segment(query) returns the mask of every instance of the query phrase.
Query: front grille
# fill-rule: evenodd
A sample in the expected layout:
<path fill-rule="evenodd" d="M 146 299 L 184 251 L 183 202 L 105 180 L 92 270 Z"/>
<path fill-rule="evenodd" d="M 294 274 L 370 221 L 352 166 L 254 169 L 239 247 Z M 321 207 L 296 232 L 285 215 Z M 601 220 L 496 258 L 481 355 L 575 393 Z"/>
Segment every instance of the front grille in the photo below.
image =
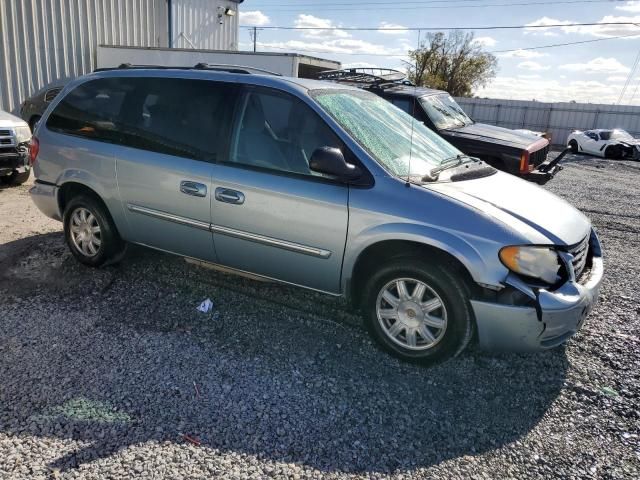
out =
<path fill-rule="evenodd" d="M 584 240 L 577 245 L 571 248 L 569 251 L 573 256 L 572 263 L 574 269 L 576 280 L 579 280 L 585 269 L 587 263 L 589 250 L 589 235 Z"/>
<path fill-rule="evenodd" d="M 8 138 L 0 138 L 0 145 L 13 145 L 13 143 L 12 139 Z"/>
<path fill-rule="evenodd" d="M 12 136 L 12 131 L 10 130 L 2 129 L 4 130 L 0 130 L 0 137 L 5 137 Z"/>
<path fill-rule="evenodd" d="M 536 166 L 536 167 L 545 162 L 547 158 L 549 151 L 549 144 L 543 148 L 537 151 L 530 153 L 529 161 L 530 165 Z"/>

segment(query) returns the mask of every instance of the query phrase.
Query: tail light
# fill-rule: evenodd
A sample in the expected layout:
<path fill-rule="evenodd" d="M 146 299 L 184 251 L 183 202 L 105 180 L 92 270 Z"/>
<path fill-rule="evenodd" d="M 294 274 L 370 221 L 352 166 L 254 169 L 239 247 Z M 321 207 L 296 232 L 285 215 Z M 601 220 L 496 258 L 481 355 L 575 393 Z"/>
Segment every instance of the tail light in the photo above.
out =
<path fill-rule="evenodd" d="M 39 150 L 40 147 L 38 138 L 34 136 L 32 136 L 31 141 L 29 147 L 29 151 L 30 165 L 32 166 L 35 164 Z"/>
<path fill-rule="evenodd" d="M 522 152 L 520 159 L 520 172 L 523 173 L 527 173 L 529 172 L 529 168 L 530 152 L 526 150 Z"/>

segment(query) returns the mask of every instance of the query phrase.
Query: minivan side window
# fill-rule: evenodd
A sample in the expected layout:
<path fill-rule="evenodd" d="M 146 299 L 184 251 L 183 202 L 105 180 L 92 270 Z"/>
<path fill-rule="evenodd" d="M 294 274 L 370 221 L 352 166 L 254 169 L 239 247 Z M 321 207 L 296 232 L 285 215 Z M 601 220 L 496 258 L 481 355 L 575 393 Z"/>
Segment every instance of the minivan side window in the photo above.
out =
<path fill-rule="evenodd" d="M 46 126 L 52 131 L 90 138 L 111 143 L 117 143 L 118 137 L 116 123 L 126 92 L 119 83 L 119 79 L 112 78 L 86 82 L 76 87 L 60 101 L 48 118 Z"/>
<path fill-rule="evenodd" d="M 316 149 L 326 146 L 338 148 L 346 154 L 343 144 L 325 122 L 309 107 L 300 100 L 291 95 L 267 89 L 256 88 L 246 92 L 240 103 L 240 114 L 233 140 L 229 161 L 232 163 L 269 169 L 277 171 L 320 176 L 324 176 L 309 170 L 309 160 Z"/>
<path fill-rule="evenodd" d="M 134 78 L 125 77 L 97 79 L 81 85 L 68 94 L 53 111 L 46 126 L 55 131 L 165 154 L 212 162 L 225 150 L 233 102 L 233 89 L 211 81 L 174 78 Z"/>

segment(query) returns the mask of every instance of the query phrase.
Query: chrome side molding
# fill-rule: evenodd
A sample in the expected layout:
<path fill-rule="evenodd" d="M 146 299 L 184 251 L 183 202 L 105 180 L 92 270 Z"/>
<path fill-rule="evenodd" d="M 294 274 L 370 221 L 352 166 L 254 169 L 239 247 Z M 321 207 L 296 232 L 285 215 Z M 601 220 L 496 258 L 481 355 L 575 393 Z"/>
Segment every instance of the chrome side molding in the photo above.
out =
<path fill-rule="evenodd" d="M 128 210 L 132 212 L 137 213 L 159 219 L 212 232 L 274 247 L 324 259 L 328 259 L 331 255 L 331 251 L 262 235 L 204 222 L 172 214 L 149 208 L 131 204 L 127 204 Z"/>

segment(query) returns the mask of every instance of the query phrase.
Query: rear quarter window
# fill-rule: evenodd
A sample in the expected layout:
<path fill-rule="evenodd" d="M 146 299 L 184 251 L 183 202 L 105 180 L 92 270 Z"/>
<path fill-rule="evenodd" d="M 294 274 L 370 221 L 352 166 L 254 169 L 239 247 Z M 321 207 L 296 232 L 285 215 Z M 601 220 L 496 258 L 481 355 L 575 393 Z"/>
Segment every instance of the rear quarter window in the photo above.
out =
<path fill-rule="evenodd" d="M 124 77 L 96 79 L 79 85 L 62 99 L 47 120 L 47 128 L 57 132 L 159 153 L 206 161 L 214 161 L 223 152 L 227 142 L 235 88 L 214 82 L 198 79 Z"/>
<path fill-rule="evenodd" d="M 53 131 L 116 143 L 118 138 L 117 131 L 117 121 L 126 93 L 116 79 L 100 79 L 82 84 L 70 91 L 58 104 L 48 118 L 46 126 Z"/>

